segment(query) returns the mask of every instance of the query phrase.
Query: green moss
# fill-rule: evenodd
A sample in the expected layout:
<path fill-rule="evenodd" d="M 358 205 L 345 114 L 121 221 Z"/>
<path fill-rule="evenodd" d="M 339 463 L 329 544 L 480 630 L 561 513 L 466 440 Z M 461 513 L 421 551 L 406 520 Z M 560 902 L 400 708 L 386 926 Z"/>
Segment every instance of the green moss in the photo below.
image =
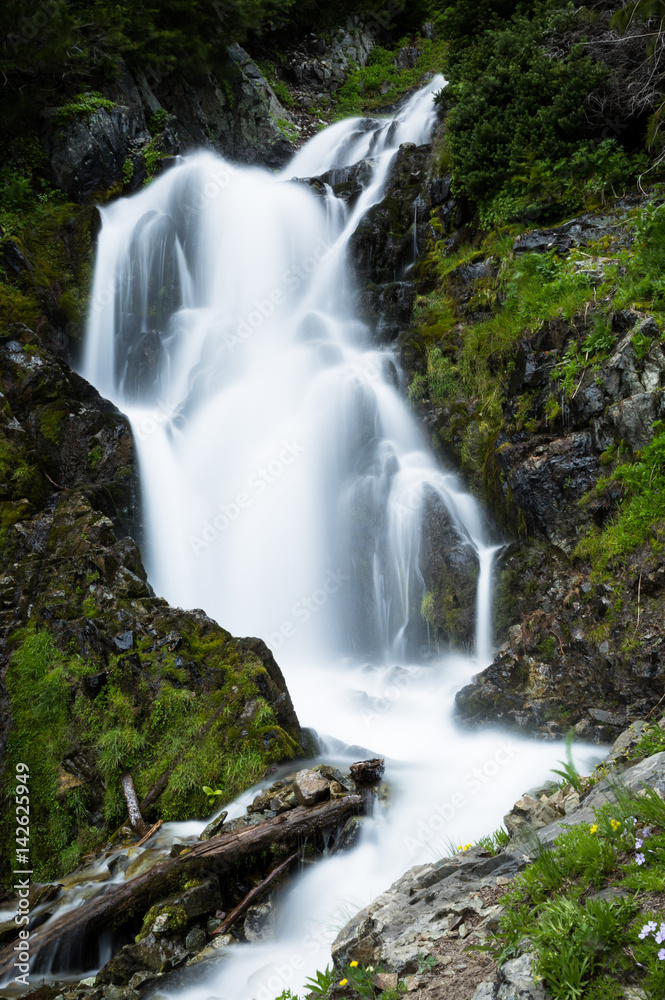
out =
<path fill-rule="evenodd" d="M 161 928 L 159 933 L 175 934 L 185 929 L 188 923 L 188 916 L 183 906 L 176 903 L 161 903 L 152 907 L 145 915 L 141 931 L 135 936 L 136 943 L 140 943 L 150 933 L 155 922 L 158 917 L 167 917 L 165 922 L 160 921 Z"/>
<path fill-rule="evenodd" d="M 87 461 L 88 467 L 92 473 L 97 467 L 101 461 L 103 456 L 102 450 L 100 445 L 94 445 L 92 449 L 89 450 Z"/>
<path fill-rule="evenodd" d="M 127 157 L 123 163 L 122 176 L 123 185 L 128 185 L 131 181 L 134 175 L 134 165 L 131 157 Z"/>
<path fill-rule="evenodd" d="M 49 633 L 30 628 L 25 633 L 21 644 L 11 659 L 6 678 L 13 726 L 8 735 L 6 781 L 20 763 L 28 765 L 30 776 L 30 799 L 31 857 L 36 881 L 47 881 L 63 873 L 74 856 L 65 854 L 70 847 L 75 825 L 66 797 L 58 798 L 58 768 L 76 741 L 71 728 L 68 709 L 73 681 L 87 671 L 83 662 L 77 658 L 65 658 L 56 647 Z M 5 834 L 9 856 L 13 856 L 12 833 L 5 822 Z"/>
<path fill-rule="evenodd" d="M 148 123 L 149 130 L 152 136 L 155 136 L 164 130 L 170 122 L 175 121 L 175 117 L 163 108 L 160 108 L 152 114 Z"/>
<path fill-rule="evenodd" d="M 98 110 L 102 109 L 107 110 L 111 110 L 116 107 L 114 102 L 103 97 L 103 95 L 95 91 L 86 91 L 80 93 L 71 101 L 59 108 L 56 114 L 57 121 L 61 123 L 65 123 L 80 115 L 88 116 Z"/>
<path fill-rule="evenodd" d="M 66 403 L 54 403 L 46 406 L 41 410 L 40 417 L 40 425 L 41 431 L 45 439 L 50 443 L 56 446 L 60 444 L 61 429 L 61 425 L 66 413 Z"/>

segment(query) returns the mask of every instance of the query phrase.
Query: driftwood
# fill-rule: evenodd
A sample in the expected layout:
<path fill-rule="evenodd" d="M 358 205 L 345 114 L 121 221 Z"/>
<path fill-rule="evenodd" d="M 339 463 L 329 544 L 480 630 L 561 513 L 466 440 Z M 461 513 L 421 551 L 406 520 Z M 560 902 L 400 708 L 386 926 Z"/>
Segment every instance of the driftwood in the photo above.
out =
<path fill-rule="evenodd" d="M 141 839 L 147 834 L 149 828 L 142 816 L 132 776 L 128 773 L 123 773 L 120 780 L 127 806 L 131 826 Z"/>
<path fill-rule="evenodd" d="M 147 840 L 151 838 L 154 833 L 162 826 L 163 820 L 160 819 L 151 827 L 139 841 L 135 843 L 130 845 L 133 848 L 137 848 L 142 846 Z"/>
<path fill-rule="evenodd" d="M 229 930 L 252 904 L 264 891 L 269 885 L 283 873 L 296 858 L 300 857 L 301 851 L 299 850 L 294 853 L 287 859 L 278 866 L 257 886 L 248 893 L 245 897 L 229 914 L 223 921 L 218 928 L 212 931 L 212 936 L 220 934 L 226 934 Z"/>
<path fill-rule="evenodd" d="M 58 954 L 65 954 L 72 940 L 96 939 L 103 930 L 117 929 L 133 920 L 140 919 L 153 903 L 179 890 L 184 882 L 203 873 L 220 873 L 241 860 L 269 849 L 275 843 L 285 848 L 298 846 L 300 842 L 323 828 L 335 825 L 364 810 L 366 803 L 364 796 L 348 795 L 310 807 L 300 806 L 258 824 L 217 835 L 175 858 L 167 858 L 144 873 L 127 882 L 103 889 L 81 906 L 49 921 L 34 930 L 30 938 L 31 952 L 36 959 L 35 970 L 39 965 L 39 954 L 48 954 L 53 968 L 58 968 Z M 11 944 L 0 951 L 0 976 L 13 975 L 14 950 Z"/>

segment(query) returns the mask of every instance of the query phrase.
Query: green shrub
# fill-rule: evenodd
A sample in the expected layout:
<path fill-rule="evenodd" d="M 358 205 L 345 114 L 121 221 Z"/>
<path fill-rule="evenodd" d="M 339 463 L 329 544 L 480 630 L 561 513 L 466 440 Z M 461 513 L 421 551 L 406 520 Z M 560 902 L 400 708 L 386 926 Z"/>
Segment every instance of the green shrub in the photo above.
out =
<path fill-rule="evenodd" d="M 445 70 L 450 82 L 444 96 L 449 106 L 447 148 L 453 170 L 455 188 L 478 206 L 484 227 L 510 220 L 547 220 L 576 211 L 588 200 L 600 202 L 610 193 L 622 193 L 648 165 L 645 155 L 628 153 L 613 138 L 593 142 L 585 132 L 584 106 L 587 96 L 604 81 L 609 67 L 586 56 L 583 44 L 563 45 L 566 55 L 552 59 L 547 47 L 580 30 L 574 11 L 562 0 L 541 0 L 535 3 L 485 0 L 480 6 L 485 14 L 481 17 L 473 5 L 466 1 L 447 7 L 439 18 L 440 29 L 449 42 Z"/>
<path fill-rule="evenodd" d="M 79 115 L 89 115 L 100 109 L 107 110 L 112 110 L 116 105 L 111 100 L 104 98 L 101 93 L 94 91 L 88 91 L 80 93 L 71 101 L 59 108 L 57 114 L 57 120 L 64 124 Z"/>

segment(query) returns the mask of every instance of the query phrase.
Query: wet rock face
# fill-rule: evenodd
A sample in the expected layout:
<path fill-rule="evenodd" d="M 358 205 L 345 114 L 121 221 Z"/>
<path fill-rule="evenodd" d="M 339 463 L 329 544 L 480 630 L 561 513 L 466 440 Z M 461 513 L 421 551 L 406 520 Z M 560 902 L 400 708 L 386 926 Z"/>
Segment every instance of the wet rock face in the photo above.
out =
<path fill-rule="evenodd" d="M 45 143 L 50 161 L 54 183 L 76 201 L 83 202 L 116 184 L 123 175 L 123 165 L 133 151 L 148 143 L 150 136 L 142 114 L 127 106 L 118 105 L 110 109 L 101 108 L 87 115 L 79 114 L 64 125 L 59 121 L 57 110 L 51 113 L 43 129 Z"/>
<path fill-rule="evenodd" d="M 349 255 L 359 280 L 378 284 L 394 281 L 401 277 L 407 267 L 415 262 L 414 247 L 414 222 L 416 215 L 416 201 L 420 199 L 421 225 L 427 221 L 430 204 L 422 196 L 426 180 L 430 150 L 430 145 L 417 147 L 410 142 L 401 146 L 392 164 L 386 183 L 384 200 L 369 210 L 363 218 L 349 243 Z"/>
<path fill-rule="evenodd" d="M 380 340 L 389 341 L 398 336 L 410 322 L 415 296 L 414 280 L 418 271 L 417 258 L 424 251 L 428 237 L 431 208 L 450 203 L 450 178 L 430 178 L 431 147 L 427 145 L 419 147 L 407 142 L 401 146 L 392 164 L 386 181 L 384 199 L 364 215 L 349 242 L 349 258 L 354 268 L 359 288 L 356 305 L 361 316 L 375 329 Z"/>
<path fill-rule="evenodd" d="M 528 528 L 544 537 L 570 554 L 576 545 L 581 528 L 593 518 L 600 524 L 612 511 L 590 508 L 585 514 L 577 503 L 596 484 L 602 471 L 601 454 L 620 444 L 635 452 L 647 445 L 653 435 L 653 423 L 665 415 L 665 345 L 652 317 L 644 321 L 637 314 L 625 312 L 614 318 L 615 329 L 630 328 L 619 340 L 610 358 L 595 372 L 585 372 L 573 394 L 565 396 L 558 387 L 557 374 L 565 333 L 555 326 L 540 335 L 535 344 L 521 346 L 509 387 L 508 407 L 526 393 L 531 393 L 530 412 L 540 428 L 535 432 L 525 429 L 512 434 L 502 433 L 497 440 L 496 459 L 503 475 L 503 493 L 518 507 Z M 645 357 L 637 357 L 633 339 L 637 333 L 654 338 Z M 548 408 L 555 415 L 549 422 L 542 419 Z"/>
<path fill-rule="evenodd" d="M 423 523 L 423 539 L 421 555 L 421 570 L 430 598 L 421 612 L 430 627 L 430 639 L 435 638 L 456 645 L 473 642 L 475 630 L 477 580 L 479 568 L 477 554 L 470 542 L 461 535 L 454 524 L 448 511 L 439 496 L 433 494 L 425 498 L 426 514 Z"/>

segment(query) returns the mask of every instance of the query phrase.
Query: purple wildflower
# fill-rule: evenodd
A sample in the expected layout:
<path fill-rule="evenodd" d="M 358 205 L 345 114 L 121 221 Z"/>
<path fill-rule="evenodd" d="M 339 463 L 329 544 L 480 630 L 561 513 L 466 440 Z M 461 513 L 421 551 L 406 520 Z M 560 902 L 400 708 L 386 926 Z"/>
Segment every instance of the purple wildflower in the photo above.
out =
<path fill-rule="evenodd" d="M 639 934 L 640 940 L 644 940 L 649 934 L 657 930 L 657 926 L 654 921 L 650 921 L 645 924 Z"/>
<path fill-rule="evenodd" d="M 642 853 L 637 853 L 635 857 L 636 863 L 639 865 L 643 865 L 645 862 L 645 855 Z"/>
<path fill-rule="evenodd" d="M 635 847 L 638 849 L 642 848 L 643 844 L 643 840 L 641 839 L 636 839 L 635 843 Z"/>
<path fill-rule="evenodd" d="M 663 960 L 665 960 L 665 948 L 661 948 L 659 952 L 658 953 L 658 959 L 662 961 Z"/>

